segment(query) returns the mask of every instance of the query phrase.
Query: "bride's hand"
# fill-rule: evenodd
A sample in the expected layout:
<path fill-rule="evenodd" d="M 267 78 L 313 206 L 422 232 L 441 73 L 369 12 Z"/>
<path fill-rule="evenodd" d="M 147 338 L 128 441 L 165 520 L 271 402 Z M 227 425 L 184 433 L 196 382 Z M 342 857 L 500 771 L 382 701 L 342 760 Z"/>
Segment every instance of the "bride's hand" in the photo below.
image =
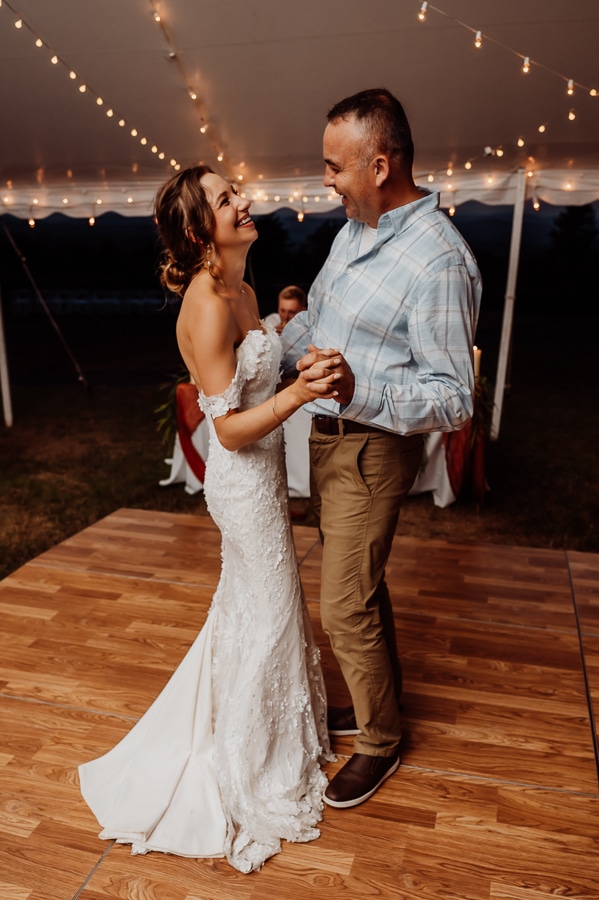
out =
<path fill-rule="evenodd" d="M 343 356 L 336 349 L 321 350 L 313 345 L 309 345 L 307 354 L 298 361 L 297 366 L 299 373 L 299 378 L 312 385 L 316 395 L 322 398 L 334 396 L 342 406 L 350 403 L 355 389 L 355 377 L 351 368 Z M 331 382 L 335 385 L 334 394 L 324 392 Z"/>

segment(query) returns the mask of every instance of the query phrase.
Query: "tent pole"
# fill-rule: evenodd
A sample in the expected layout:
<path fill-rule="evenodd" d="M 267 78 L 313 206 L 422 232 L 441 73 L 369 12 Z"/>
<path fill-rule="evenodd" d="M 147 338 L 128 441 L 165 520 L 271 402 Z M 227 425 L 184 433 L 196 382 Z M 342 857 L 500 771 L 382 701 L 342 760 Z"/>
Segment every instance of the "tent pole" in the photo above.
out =
<path fill-rule="evenodd" d="M 2 398 L 4 421 L 6 426 L 10 428 L 13 424 L 13 418 L 9 378 L 4 331 L 1 287 L 0 290 L 0 385 Z"/>
<path fill-rule="evenodd" d="M 491 440 L 496 440 L 499 433 L 506 379 L 507 368 L 511 345 L 516 284 L 519 260 L 524 209 L 526 194 L 526 170 L 518 169 L 516 175 L 516 195 L 514 204 L 510 251 L 501 336 L 495 386 L 493 409 L 490 436 Z"/>
<path fill-rule="evenodd" d="M 12 247 L 19 259 L 26 275 L 34 291 L 36 296 L 72 363 L 77 373 L 78 381 L 82 383 L 85 388 L 89 388 L 88 383 L 78 362 L 72 353 L 67 343 L 49 309 L 26 263 L 26 258 L 20 251 L 6 225 L 2 222 L 2 227 Z"/>

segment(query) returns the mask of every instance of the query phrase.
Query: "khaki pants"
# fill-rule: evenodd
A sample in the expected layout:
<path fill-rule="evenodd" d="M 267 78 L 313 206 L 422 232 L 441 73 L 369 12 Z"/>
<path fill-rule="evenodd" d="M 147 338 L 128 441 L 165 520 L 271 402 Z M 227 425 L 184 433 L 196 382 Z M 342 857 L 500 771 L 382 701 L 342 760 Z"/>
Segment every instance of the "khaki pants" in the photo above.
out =
<path fill-rule="evenodd" d="M 323 550 L 321 585 L 321 618 L 350 693 L 361 733 L 355 740 L 355 751 L 376 756 L 392 756 L 397 747 L 401 736 L 400 702 L 402 686 L 401 666 L 398 658 L 393 611 L 384 575 L 401 505 L 417 476 L 423 453 L 423 435 L 406 437 L 375 430 L 361 434 L 321 435 L 313 427 L 310 442 L 312 503 L 318 517 Z"/>

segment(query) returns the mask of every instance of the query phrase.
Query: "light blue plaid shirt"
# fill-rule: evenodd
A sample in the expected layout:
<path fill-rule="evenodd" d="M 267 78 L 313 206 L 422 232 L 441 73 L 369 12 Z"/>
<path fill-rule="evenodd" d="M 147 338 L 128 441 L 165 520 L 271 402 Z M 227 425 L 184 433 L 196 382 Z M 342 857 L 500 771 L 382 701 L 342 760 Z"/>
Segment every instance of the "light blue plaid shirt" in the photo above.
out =
<path fill-rule="evenodd" d="M 472 363 L 472 345 L 481 298 L 481 281 L 476 262 L 464 239 L 439 207 L 439 196 L 423 190 L 424 197 L 380 216 L 375 242 L 369 252 L 359 255 L 363 224 L 350 220 L 336 236 L 328 258 L 309 292 L 308 310 L 297 314 L 286 326 L 282 334 L 285 372 L 290 373 L 310 342 L 320 348 L 335 348 L 344 354 L 355 376 L 355 394 L 346 407 L 332 400 L 317 401 L 305 407 L 312 414 L 338 415 L 400 434 L 455 430 L 464 426 L 472 414 L 474 381 Z"/>

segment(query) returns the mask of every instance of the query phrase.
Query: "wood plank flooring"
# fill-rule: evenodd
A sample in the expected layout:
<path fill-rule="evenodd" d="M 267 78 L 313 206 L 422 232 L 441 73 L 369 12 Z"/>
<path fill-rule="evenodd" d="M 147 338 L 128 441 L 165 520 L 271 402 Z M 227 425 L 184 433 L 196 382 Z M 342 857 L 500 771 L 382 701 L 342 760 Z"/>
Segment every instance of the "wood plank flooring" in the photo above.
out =
<path fill-rule="evenodd" d="M 259 873 L 243 876 L 221 860 L 188 860 L 160 854 L 132 857 L 129 848 L 98 840 L 98 825 L 79 795 L 77 765 L 106 751 L 126 733 L 164 685 L 202 625 L 220 570 L 220 537 L 208 518 L 122 509 L 27 564 L 0 584 L 0 900 L 285 900 L 388 900 L 539 900 L 599 898 L 599 796 L 597 758 L 599 710 L 599 555 L 495 546 L 469 546 L 396 537 L 387 578 L 396 601 L 397 633 L 404 665 L 406 728 L 401 769 L 369 802 L 353 810 L 326 809 L 319 841 L 285 847 Z M 315 529 L 294 528 L 302 578 L 323 659 L 330 702 L 344 702 L 346 692 L 317 618 L 321 552 Z M 334 743 L 339 759 L 328 768 L 332 774 L 352 751 L 351 738 Z"/>

